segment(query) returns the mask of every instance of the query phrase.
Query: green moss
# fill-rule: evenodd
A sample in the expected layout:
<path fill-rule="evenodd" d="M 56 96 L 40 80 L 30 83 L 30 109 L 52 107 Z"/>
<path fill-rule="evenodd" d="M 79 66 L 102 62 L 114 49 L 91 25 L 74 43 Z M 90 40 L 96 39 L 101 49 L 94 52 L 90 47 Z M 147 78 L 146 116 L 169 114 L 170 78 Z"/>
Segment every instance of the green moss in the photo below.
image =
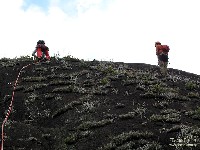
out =
<path fill-rule="evenodd" d="M 65 138 L 65 142 L 67 145 L 74 144 L 76 141 L 77 143 L 78 137 L 78 135 L 76 134 L 71 134 L 71 135 Z"/>
<path fill-rule="evenodd" d="M 80 101 L 72 101 L 72 102 L 59 109 L 52 114 L 52 118 L 54 118 L 68 111 L 69 110 L 73 109 L 75 106 L 80 105 L 83 103 Z"/>
<path fill-rule="evenodd" d="M 151 91 L 148 91 L 143 94 L 140 94 L 141 97 L 146 98 L 156 98 L 158 96 L 156 94 Z"/>
<path fill-rule="evenodd" d="M 70 55 L 63 57 L 63 60 L 74 62 L 80 62 L 80 60 L 79 59 L 74 57 Z"/>
<path fill-rule="evenodd" d="M 26 77 L 21 79 L 23 80 L 21 81 L 28 82 L 37 82 L 46 81 L 48 79 L 45 77 Z"/>
<path fill-rule="evenodd" d="M 17 64 L 13 61 L 8 59 L 7 61 L 6 59 L 4 63 L 4 61 L 0 63 L 1 66 L 6 67 L 13 67 Z"/>
<path fill-rule="evenodd" d="M 154 84 L 156 85 L 152 85 L 150 89 L 153 93 L 161 93 L 165 92 L 166 89 L 162 86 L 164 85 L 158 84 Z"/>
<path fill-rule="evenodd" d="M 162 109 L 162 108 L 166 108 L 169 104 L 169 102 L 165 100 L 160 100 L 162 101 L 159 101 L 153 104 L 154 107 Z"/>
<path fill-rule="evenodd" d="M 198 107 L 193 111 L 188 112 L 188 115 L 192 117 L 193 119 L 197 119 L 200 120 L 200 107 Z"/>
<path fill-rule="evenodd" d="M 67 145 L 71 145 L 77 142 L 78 142 L 78 140 L 85 138 L 91 135 L 93 135 L 93 132 L 89 131 L 81 131 L 79 132 L 78 130 L 77 132 L 69 134 L 70 135 L 66 137 L 65 140 L 65 144 Z"/>
<path fill-rule="evenodd" d="M 185 87 L 186 89 L 191 90 L 197 89 L 199 86 L 193 81 L 188 81 L 190 82 L 186 82 Z"/>
<path fill-rule="evenodd" d="M 36 84 L 34 85 L 33 85 L 25 89 L 24 92 L 31 92 L 38 89 L 44 88 L 48 86 L 47 84 Z"/>
<path fill-rule="evenodd" d="M 99 127 L 103 127 L 104 126 L 112 123 L 113 121 L 113 119 L 106 119 L 102 120 L 97 122 L 98 121 L 89 121 L 85 122 L 78 126 L 78 129 L 81 130 L 86 130 Z"/>
<path fill-rule="evenodd" d="M 200 98 L 199 93 L 197 92 L 189 92 L 187 96 L 190 98 Z"/>
<path fill-rule="evenodd" d="M 134 112 L 128 112 L 130 113 L 119 115 L 120 120 L 121 119 L 131 119 L 135 117 L 136 115 L 136 113 Z"/>
<path fill-rule="evenodd" d="M 100 148 L 98 149 L 109 150 L 113 150 L 130 141 L 131 142 L 130 144 L 132 145 L 128 145 L 132 147 L 134 144 L 135 146 L 134 140 L 137 141 L 143 139 L 147 139 L 151 137 L 153 137 L 153 133 L 149 132 L 145 131 L 147 132 L 131 131 L 129 132 L 123 132 L 123 133 L 112 138 L 110 143 L 107 144 Z M 126 147 L 128 146 L 127 144 Z"/>
<path fill-rule="evenodd" d="M 21 56 L 18 58 L 17 59 L 17 60 L 22 61 L 33 61 L 33 57 L 27 55 L 25 56 Z"/>
<path fill-rule="evenodd" d="M 50 81 L 49 85 L 68 85 L 73 84 L 69 81 L 57 80 L 52 80 L 54 81 Z"/>
<path fill-rule="evenodd" d="M 60 87 L 53 89 L 53 91 L 51 92 L 56 93 L 69 93 L 73 92 L 74 88 L 73 86 L 63 86 L 65 87 Z"/>
<path fill-rule="evenodd" d="M 175 96 L 177 97 L 173 97 L 174 100 L 183 101 L 190 101 L 191 100 L 188 96 L 180 95 Z"/>
<path fill-rule="evenodd" d="M 164 109 L 166 110 L 162 110 L 160 115 L 154 114 L 150 117 L 150 120 L 153 121 L 169 122 L 173 123 L 180 122 L 181 118 L 180 112 L 173 109 Z"/>
<path fill-rule="evenodd" d="M 54 98 L 55 96 L 55 94 L 50 93 L 46 93 L 44 96 L 46 100 L 49 100 Z"/>
<path fill-rule="evenodd" d="M 35 71 L 42 72 L 47 72 L 49 70 L 47 68 L 43 67 L 38 67 L 40 68 L 35 68 Z"/>
<path fill-rule="evenodd" d="M 103 85 L 105 85 L 109 83 L 110 82 L 108 78 L 106 77 L 104 77 L 104 78 L 100 80 L 100 83 Z"/>

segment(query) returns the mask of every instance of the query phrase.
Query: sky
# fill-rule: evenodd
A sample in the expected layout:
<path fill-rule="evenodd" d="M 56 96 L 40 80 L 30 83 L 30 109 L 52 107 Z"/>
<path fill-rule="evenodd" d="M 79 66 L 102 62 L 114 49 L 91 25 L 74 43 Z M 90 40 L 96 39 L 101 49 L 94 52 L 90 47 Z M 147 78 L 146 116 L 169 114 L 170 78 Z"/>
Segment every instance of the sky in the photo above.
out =
<path fill-rule="evenodd" d="M 0 42 L 1 46 L 0 51 L 0 58 L 6 57 L 9 58 L 31 55 L 35 47 L 38 40 L 44 40 L 49 49 L 51 57 L 58 53 L 61 57 L 70 55 L 76 58 L 87 60 L 98 60 L 131 63 L 144 63 L 153 65 L 157 65 L 157 58 L 154 45 L 155 41 L 160 41 L 162 44 L 169 45 L 170 49 L 169 56 L 169 68 L 177 69 L 193 73 L 200 75 L 199 63 L 200 49 L 199 42 L 200 44 L 200 25 L 199 16 L 200 12 L 199 5 L 199 0 L 0 0 Z"/>

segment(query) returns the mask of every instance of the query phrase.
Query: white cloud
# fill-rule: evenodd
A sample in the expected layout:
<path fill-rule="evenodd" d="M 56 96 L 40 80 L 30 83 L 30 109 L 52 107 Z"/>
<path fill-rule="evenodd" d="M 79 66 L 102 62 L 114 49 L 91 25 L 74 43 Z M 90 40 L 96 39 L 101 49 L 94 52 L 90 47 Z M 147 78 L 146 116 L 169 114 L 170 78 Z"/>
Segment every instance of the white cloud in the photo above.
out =
<path fill-rule="evenodd" d="M 199 30 L 200 23 L 198 20 L 198 14 L 200 14 L 198 7 L 198 0 L 189 1 L 189 0 L 128 0 L 110 0 L 105 10 L 100 7 L 105 0 L 79 0 L 71 1 L 51 0 L 48 10 L 48 12 L 44 12 L 40 7 L 34 5 L 25 11 L 21 7 L 23 4 L 23 0 L 8 0 L 4 1 L 0 1 L 0 16 L 1 20 L 0 29 L 0 36 L 1 46 L 0 57 L 12 57 L 24 55 L 31 55 L 36 43 L 38 39 L 43 39 L 49 47 L 51 55 L 58 52 L 62 55 L 66 55 L 70 54 L 76 57 L 86 59 L 110 60 L 137 63 L 142 63 L 157 64 L 155 53 L 154 42 L 159 40 L 164 44 L 169 44 L 171 49 L 170 56 L 170 67 L 184 70 L 200 74 L 197 64 L 199 52 L 198 48 L 200 29 Z M 72 13 L 78 13 L 75 15 L 71 15 L 64 10 L 70 6 L 73 6 Z"/>

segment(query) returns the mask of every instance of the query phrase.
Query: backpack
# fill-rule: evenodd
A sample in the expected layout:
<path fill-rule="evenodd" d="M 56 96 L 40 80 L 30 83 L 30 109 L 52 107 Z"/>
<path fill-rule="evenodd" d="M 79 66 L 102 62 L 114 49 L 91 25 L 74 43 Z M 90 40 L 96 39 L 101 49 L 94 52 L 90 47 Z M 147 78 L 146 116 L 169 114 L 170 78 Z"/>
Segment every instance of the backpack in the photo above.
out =
<path fill-rule="evenodd" d="M 42 52 L 47 51 L 45 50 L 49 51 L 49 48 L 46 46 L 42 44 L 39 44 L 35 47 L 37 48 L 41 48 Z"/>
<path fill-rule="evenodd" d="M 162 45 L 162 51 L 165 52 L 169 52 L 170 49 L 168 45 Z"/>

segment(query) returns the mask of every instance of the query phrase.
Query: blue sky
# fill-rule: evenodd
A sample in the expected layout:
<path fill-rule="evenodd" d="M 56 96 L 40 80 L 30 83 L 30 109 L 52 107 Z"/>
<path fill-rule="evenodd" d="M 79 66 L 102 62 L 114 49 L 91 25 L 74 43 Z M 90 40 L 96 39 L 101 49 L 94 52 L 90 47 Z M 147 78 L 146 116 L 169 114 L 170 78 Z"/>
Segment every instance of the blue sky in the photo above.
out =
<path fill-rule="evenodd" d="M 45 10 L 43 11 L 48 11 L 48 9 L 50 2 L 49 0 L 24 0 L 23 2 L 22 9 L 26 10 L 25 11 L 31 7 L 33 5 L 37 5 L 35 6 L 41 7 L 41 9 Z"/>
<path fill-rule="evenodd" d="M 77 16 L 78 11 L 77 9 L 77 5 L 82 1 L 78 0 L 52 0 L 54 1 L 48 0 L 24 0 L 23 3 L 22 8 L 25 12 L 26 11 L 32 7 L 35 6 L 39 7 L 40 9 L 46 13 L 48 13 L 48 10 L 51 5 L 57 6 L 64 12 L 72 17 Z M 107 8 L 108 4 L 114 0 L 102 0 L 98 3 L 98 7 L 103 10 Z M 92 1 L 83 0 L 82 0 L 84 5 L 84 1 L 85 1 L 87 5 L 87 3 L 90 3 L 90 5 L 88 5 L 82 8 L 83 13 L 84 12 L 86 11 L 96 4 L 95 2 L 96 0 L 92 3 Z M 96 1 L 98 2 L 98 0 Z"/>
<path fill-rule="evenodd" d="M 169 67 L 195 73 L 200 75 L 200 70 L 198 66 L 200 51 L 196 45 L 200 42 L 199 36 L 200 34 L 200 23 L 198 19 L 200 13 L 199 4 L 199 0 L 136 0 L 7 0 L 5 1 L 0 1 L 0 16 L 1 20 L 0 29 L 0 33 L 1 46 L 0 57 L 8 57 L 12 58 L 27 55 L 31 55 L 36 43 L 40 39 L 44 39 L 50 50 L 50 56 L 58 53 L 62 56 L 71 55 L 80 59 L 91 60 L 95 59 L 100 60 L 106 60 L 119 61 L 133 63 L 145 63 L 155 65 L 157 64 L 157 58 L 155 54 L 154 42 L 159 41 L 163 44 L 168 44 L 171 49 L 169 54 L 170 60 Z"/>
<path fill-rule="evenodd" d="M 52 1 L 53 5 L 57 6 L 63 11 L 67 14 L 73 16 L 77 14 L 76 6 L 77 0 L 57 0 L 53 2 Z M 24 0 L 23 2 L 22 9 L 24 9 L 26 11 L 32 7 L 35 6 L 39 7 L 40 9 L 46 13 L 48 13 L 48 10 L 51 4 L 51 1 L 49 0 Z"/>

